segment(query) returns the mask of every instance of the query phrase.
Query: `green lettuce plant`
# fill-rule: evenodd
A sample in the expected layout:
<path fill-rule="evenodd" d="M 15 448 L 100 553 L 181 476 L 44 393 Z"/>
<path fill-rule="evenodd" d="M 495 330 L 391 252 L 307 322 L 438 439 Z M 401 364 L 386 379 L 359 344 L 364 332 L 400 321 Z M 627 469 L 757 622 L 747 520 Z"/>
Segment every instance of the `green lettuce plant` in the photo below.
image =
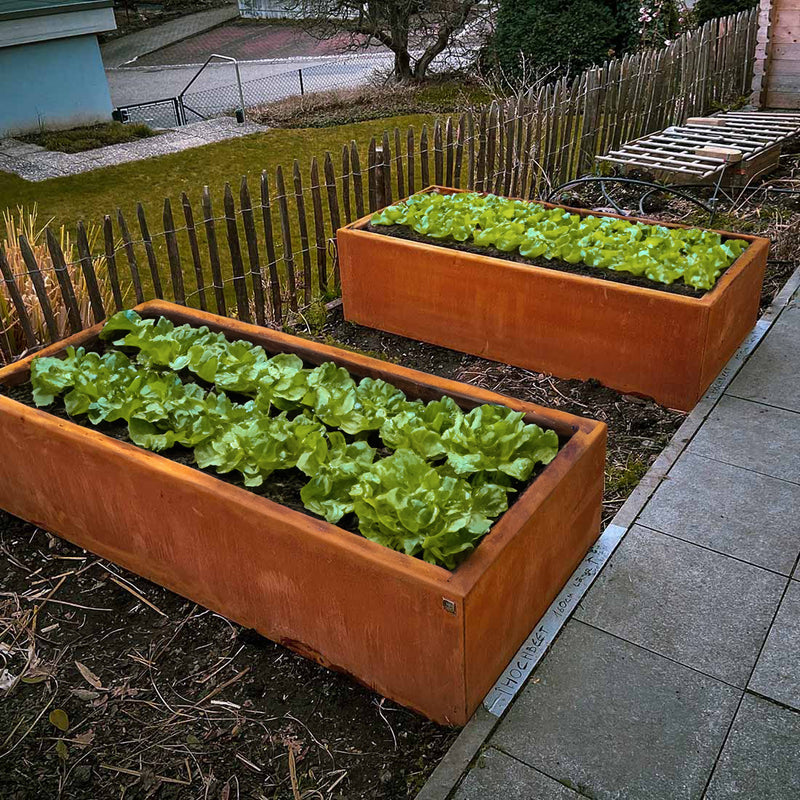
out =
<path fill-rule="evenodd" d="M 262 393 L 263 397 L 287 410 L 296 406 L 307 389 L 302 377 L 310 371 L 303 369 L 303 361 L 294 354 L 281 353 L 270 358 L 261 347 L 242 340 L 230 341 L 221 333 L 214 333 L 204 326 L 196 328 L 188 324 L 176 326 L 167 318 L 143 319 L 135 311 L 127 310 L 112 316 L 101 331 L 101 338 L 116 347 L 130 348 L 137 351 L 137 362 L 152 367 L 167 367 L 176 371 L 187 370 L 220 390 L 252 395 Z"/>
<path fill-rule="evenodd" d="M 330 447 L 312 478 L 301 490 L 301 498 L 306 508 L 324 518 L 329 522 L 336 523 L 346 514 L 354 511 L 352 490 L 362 476 L 372 468 L 376 450 L 363 440 L 348 443 L 342 433 L 333 431 L 328 434 Z"/>
<path fill-rule="evenodd" d="M 246 418 L 220 428 L 213 436 L 196 446 L 194 453 L 197 464 L 202 468 L 212 467 L 221 474 L 236 470 L 242 474 L 246 486 L 260 486 L 273 471 L 296 467 L 307 475 L 314 475 L 326 458 L 327 450 L 324 427 L 318 422 L 302 415 L 289 420 L 284 412 L 275 418 L 254 412 L 252 408 Z"/>
<path fill-rule="evenodd" d="M 314 474 L 327 457 L 326 429 L 317 419 L 301 414 L 289 420 L 285 412 L 273 417 L 259 410 L 253 400 L 243 404 L 234 403 L 224 394 L 207 391 L 197 384 L 185 383 L 174 372 L 160 372 L 133 365 L 123 353 L 112 351 L 103 355 L 70 349 L 65 359 L 41 358 L 33 361 L 31 377 L 35 402 L 40 406 L 50 405 L 58 395 L 63 394 L 66 410 L 71 415 L 86 414 L 93 424 L 118 420 L 127 421 L 130 440 L 146 449 L 160 451 L 178 445 L 194 448 L 195 462 L 202 468 L 212 467 L 221 474 L 236 470 L 242 474 L 246 486 L 258 486 L 275 470 L 296 467 L 309 476 Z"/>
<path fill-rule="evenodd" d="M 558 453 L 558 437 L 554 430 L 545 430 L 534 424 L 525 424 L 523 412 L 514 412 L 505 407 L 490 405 L 483 405 L 456 419 L 454 425 L 443 434 L 443 443 L 446 449 L 447 464 L 456 475 L 463 476 L 479 473 L 489 476 L 499 473 L 521 481 L 527 481 L 537 464 L 549 464 Z"/>
<path fill-rule="evenodd" d="M 375 463 L 372 469 L 364 473 L 351 492 L 362 535 L 383 545 L 413 556 L 420 555 L 424 560 L 453 569 L 491 527 L 492 520 L 507 508 L 506 492 L 501 488 L 485 485 L 480 492 L 473 492 L 469 483 L 463 479 L 443 475 L 417 454 L 402 448 L 392 455 Z"/>
<path fill-rule="evenodd" d="M 493 247 L 503 252 L 516 252 L 529 259 L 557 260 L 639 275 L 658 283 L 667 284 L 679 281 L 698 289 L 711 289 L 722 272 L 730 266 L 747 247 L 747 242 L 740 239 L 723 240 L 719 233 L 698 229 L 680 229 L 594 215 L 582 216 L 558 208 L 547 209 L 537 203 L 469 192 L 451 194 L 423 193 L 413 195 L 403 202 L 388 207 L 372 217 L 372 225 L 403 225 L 423 235 L 440 240 L 468 241 L 479 247 Z"/>
<path fill-rule="evenodd" d="M 165 318 L 143 319 L 135 311 L 127 310 L 114 315 L 104 327 L 100 337 L 113 346 L 135 350 L 137 362 L 150 367 L 168 367 L 175 371 L 187 370 L 223 392 L 234 392 L 253 397 L 259 409 L 268 412 L 273 408 L 283 411 L 293 411 L 308 408 L 329 427 L 338 427 L 350 434 L 379 429 L 387 417 L 408 405 L 404 393 L 380 379 L 364 378 L 358 383 L 343 369 L 330 362 L 313 369 L 304 368 L 302 360 L 294 354 L 280 353 L 270 358 L 261 347 L 242 340 L 229 341 L 220 333 L 213 333 L 205 327 L 177 326 Z"/>
<path fill-rule="evenodd" d="M 548 464 L 558 452 L 558 437 L 553 430 L 545 431 L 536 425 L 525 423 L 521 412 L 515 412 L 503 406 L 482 405 L 465 414 L 450 397 L 445 397 L 437 402 L 411 404 L 403 411 L 387 419 L 380 430 L 381 440 L 392 449 L 408 449 L 430 462 L 444 458 L 450 474 L 463 477 L 484 472 L 495 481 L 506 484 L 501 475 L 525 482 L 537 464 Z"/>
<path fill-rule="evenodd" d="M 445 454 L 447 450 L 443 436 L 455 424 L 457 419 L 463 416 L 463 412 L 451 398 L 446 396 L 439 400 L 424 404 L 420 402 L 409 404 L 397 413 L 385 419 L 380 429 L 380 437 L 387 446 L 396 449 L 407 449 L 428 460 L 435 459 Z"/>
<path fill-rule="evenodd" d="M 48 406 L 61 396 L 69 415 L 86 415 L 92 424 L 126 421 L 131 442 L 158 452 L 179 445 L 191 449 L 196 465 L 221 473 L 239 472 L 246 487 L 258 487 L 276 470 L 296 469 L 309 478 L 300 493 L 305 508 L 333 523 L 354 512 L 361 534 L 384 545 L 453 569 L 507 507 L 507 495 L 528 478 L 537 463 L 549 464 L 559 448 L 556 433 L 525 424 L 521 413 L 499 406 L 481 406 L 465 414 L 449 396 L 431 402 L 409 401 L 401 390 L 379 379 L 365 378 L 358 382 L 345 370 L 330 361 L 310 370 L 294 354 L 267 355 L 261 348 L 242 341 L 230 341 L 208 329 L 174 325 L 166 319 L 143 320 L 134 312 L 121 312 L 110 319 L 101 336 L 111 344 L 104 354 L 69 347 L 63 358 L 42 357 L 32 361 L 31 380 L 36 405 Z M 376 461 L 377 449 L 366 440 L 376 435 L 394 453 Z M 214 389 L 180 379 L 182 370 L 196 375 Z M 246 402 L 236 402 L 226 392 L 249 396 Z M 135 352 L 136 362 L 115 345 Z"/>

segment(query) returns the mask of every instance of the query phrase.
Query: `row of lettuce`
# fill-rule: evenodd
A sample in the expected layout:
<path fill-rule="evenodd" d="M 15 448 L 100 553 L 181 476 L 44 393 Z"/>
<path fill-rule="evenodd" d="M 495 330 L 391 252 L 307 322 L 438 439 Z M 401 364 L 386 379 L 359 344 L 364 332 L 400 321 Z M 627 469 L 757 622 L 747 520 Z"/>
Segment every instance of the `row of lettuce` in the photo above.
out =
<path fill-rule="evenodd" d="M 738 239 L 722 240 L 720 234 L 709 230 L 672 228 L 595 215 L 581 216 L 559 208 L 549 209 L 537 203 L 469 192 L 449 194 L 420 192 L 375 214 L 371 221 L 373 225 L 401 225 L 431 239 L 467 242 L 479 247 L 494 247 L 503 252 L 518 253 L 528 259 L 562 260 L 569 263 L 626 272 L 663 284 L 679 281 L 697 289 L 708 290 L 746 248 L 748 242 Z"/>
<path fill-rule="evenodd" d="M 176 326 L 166 318 L 144 319 L 131 310 L 112 316 L 100 335 L 109 344 L 104 354 L 69 347 L 65 358 L 38 358 L 32 363 L 31 378 L 35 404 L 47 407 L 61 397 L 69 416 L 86 415 L 93 425 L 124 420 L 134 444 L 159 452 L 178 445 L 192 449 L 196 465 L 222 473 L 239 472 L 246 487 L 259 487 L 276 470 L 296 469 L 309 478 L 301 490 L 302 503 L 310 511 L 334 523 L 354 512 L 363 537 L 452 570 L 508 507 L 508 495 L 527 481 L 537 465 L 549 463 L 559 450 L 556 432 L 525 423 L 522 414 L 501 406 L 483 405 L 465 414 L 450 397 L 427 403 L 409 400 L 401 390 L 379 379 L 364 378 L 358 381 L 331 361 L 309 370 L 295 354 L 268 355 L 262 348 L 245 341 L 230 341 L 204 327 Z M 185 371 L 214 386 L 213 390 L 179 377 Z M 374 434 L 391 454 L 379 459 Z M 228 394 L 243 395 L 246 402 L 236 402 Z M 135 351 L 135 361 L 125 353 Z"/>

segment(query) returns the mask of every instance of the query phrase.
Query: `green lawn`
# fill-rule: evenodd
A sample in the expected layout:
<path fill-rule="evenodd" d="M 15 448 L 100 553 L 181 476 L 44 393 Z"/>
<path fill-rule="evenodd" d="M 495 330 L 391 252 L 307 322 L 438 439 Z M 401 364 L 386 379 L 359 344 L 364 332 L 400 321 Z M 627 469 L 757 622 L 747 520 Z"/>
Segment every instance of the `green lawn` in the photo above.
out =
<path fill-rule="evenodd" d="M 156 135 L 155 131 L 143 124 L 133 124 L 125 125 L 120 122 L 114 121 L 90 126 L 84 126 L 62 131 L 44 131 L 19 137 L 23 141 L 40 145 L 49 150 L 70 153 L 76 153 L 105 146 L 139 140 Z"/>
<path fill-rule="evenodd" d="M 185 191 L 199 212 L 199 203 L 203 185 L 209 185 L 215 204 L 220 203 L 225 182 L 229 180 L 236 189 L 242 175 L 249 175 L 252 189 L 258 187 L 257 179 L 264 168 L 272 173 L 278 165 L 290 169 L 295 158 L 299 159 L 305 182 L 308 175 L 308 166 L 313 156 L 322 157 L 328 149 L 334 157 L 337 177 L 341 172 L 341 147 L 352 139 L 358 143 L 364 169 L 366 165 L 367 144 L 372 135 L 382 135 L 384 129 L 400 128 L 403 134 L 410 124 L 418 131 L 424 123 L 432 123 L 432 116 L 409 115 L 328 128 L 276 130 L 221 142 L 173 154 L 120 165 L 77 175 L 34 183 L 0 171 L 0 208 L 38 205 L 40 221 L 52 219 L 56 225 L 65 224 L 71 228 L 78 219 L 99 224 L 105 214 L 114 214 L 120 207 L 131 225 L 134 221 L 137 201 L 143 203 L 152 230 L 159 230 L 164 197 L 169 197 L 180 211 L 180 194 Z"/>
<path fill-rule="evenodd" d="M 254 205 L 259 202 L 259 182 L 262 169 L 269 172 L 272 199 L 276 197 L 275 168 L 280 164 L 285 170 L 292 243 L 299 280 L 303 268 L 297 211 L 293 195 L 292 166 L 296 157 L 301 165 L 309 233 L 312 268 L 316 275 L 313 209 L 309 186 L 309 165 L 312 157 L 323 158 L 327 150 L 332 153 L 337 179 L 342 173 L 341 145 L 355 140 L 359 147 L 366 204 L 367 178 L 367 149 L 370 138 L 398 126 L 404 136 L 410 124 L 418 135 L 423 124 L 433 125 L 434 116 L 421 114 L 392 117 L 333 127 L 310 129 L 277 129 L 172 154 L 34 184 L 0 171 L 0 209 L 37 206 L 40 225 L 52 220 L 54 228 L 64 224 L 74 240 L 75 223 L 81 219 L 91 228 L 99 228 L 105 214 L 112 215 L 118 252 L 117 261 L 122 277 L 128 274 L 116 220 L 116 210 L 121 207 L 134 241 L 141 239 L 136 216 L 137 202 L 143 203 L 167 298 L 170 298 L 168 263 L 162 221 L 164 197 L 170 197 L 176 228 L 184 226 L 180 195 L 185 191 L 192 203 L 206 283 L 211 284 L 206 238 L 202 223 L 201 196 L 204 185 L 209 185 L 216 218 L 223 215 L 223 194 L 226 181 L 231 183 L 238 208 L 239 181 L 247 174 Z M 179 230 L 178 239 L 187 293 L 192 294 L 196 284 L 187 235 Z M 229 280 L 231 272 L 224 222 L 217 222 L 217 236 L 223 276 Z M 151 287 L 145 250 L 141 244 L 134 245 L 146 296 Z M 260 217 L 256 217 L 261 267 L 266 271 L 266 251 Z M 278 212 L 273 213 L 273 227 L 278 260 L 283 252 Z M 326 191 L 322 191 L 326 235 L 330 234 Z M 225 293 L 229 303 L 233 300 L 233 285 L 226 280 Z M 247 265 L 246 247 L 240 218 L 241 248 Z M 102 234 L 96 238 L 96 252 L 102 252 Z M 73 251 L 66 259 L 77 260 L 77 253 Z M 352 210 L 356 209 L 351 185 Z M 279 273 L 284 274 L 283 264 L 278 264 Z"/>

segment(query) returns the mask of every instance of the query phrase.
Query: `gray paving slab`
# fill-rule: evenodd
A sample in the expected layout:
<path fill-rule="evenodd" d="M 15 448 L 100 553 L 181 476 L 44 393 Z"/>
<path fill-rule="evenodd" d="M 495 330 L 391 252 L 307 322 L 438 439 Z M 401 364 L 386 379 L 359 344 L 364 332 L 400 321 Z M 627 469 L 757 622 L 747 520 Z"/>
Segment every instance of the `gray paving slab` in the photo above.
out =
<path fill-rule="evenodd" d="M 580 800 L 580 795 L 530 767 L 493 748 L 488 748 L 478 759 L 476 765 L 471 768 L 463 782 L 454 796 L 453 800 Z"/>
<path fill-rule="evenodd" d="M 646 526 L 785 575 L 791 574 L 800 551 L 800 528 L 796 516 L 800 508 L 800 485 L 766 476 L 691 453 L 684 453 L 673 467 L 637 520 Z"/>
<path fill-rule="evenodd" d="M 795 303 L 785 310 L 754 354 L 734 380 L 727 393 L 740 398 L 753 400 L 793 411 L 800 411 L 800 306 Z"/>
<path fill-rule="evenodd" d="M 490 743 L 507 753 L 581 793 L 598 800 L 688 800 L 700 797 L 739 702 L 741 691 L 575 620 L 570 621 L 497 730 Z"/>
<path fill-rule="evenodd" d="M 577 610 L 576 618 L 693 668 L 737 686 L 745 687 L 768 631 L 788 579 L 779 575 L 637 525 L 631 529 Z"/>
<path fill-rule="evenodd" d="M 796 483 L 800 483 L 800 413 L 792 412 L 729 396 L 724 396 L 689 445 L 688 451 L 700 455 Z"/>
<path fill-rule="evenodd" d="M 769 701 L 746 694 L 725 745 L 705 796 L 706 800 L 798 800 L 800 794 L 800 713 L 778 706 Z"/>
<path fill-rule="evenodd" d="M 449 800 L 452 791 L 482 749 L 499 721 L 481 705 L 476 710 L 466 726 L 459 734 L 443 758 L 436 766 L 415 800 Z"/>
<path fill-rule="evenodd" d="M 752 690 L 800 711 L 800 583 L 790 580 L 788 588 L 757 664 L 749 685 Z M 797 749 L 800 756 L 800 741 Z"/>

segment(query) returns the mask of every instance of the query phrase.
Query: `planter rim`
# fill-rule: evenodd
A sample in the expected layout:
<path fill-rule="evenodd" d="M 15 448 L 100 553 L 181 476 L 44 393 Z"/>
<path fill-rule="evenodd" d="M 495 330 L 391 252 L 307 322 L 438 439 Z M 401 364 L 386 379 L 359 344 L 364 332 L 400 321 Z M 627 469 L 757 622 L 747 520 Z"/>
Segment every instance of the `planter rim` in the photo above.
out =
<path fill-rule="evenodd" d="M 465 384 L 248 323 L 159 300 L 152 300 L 133 307 L 144 317 L 165 316 L 180 324 L 204 325 L 263 344 L 270 340 L 272 347 L 311 350 L 350 369 L 359 367 L 385 372 L 416 382 L 442 393 L 465 397 L 465 387 L 473 401 L 503 405 L 530 414 L 561 430 L 571 429 L 570 437 L 555 457 L 497 521 L 465 560 L 453 571 L 384 546 L 318 518 L 258 495 L 244 488 L 125 441 L 118 440 L 92 427 L 86 427 L 0 394 L 0 410 L 36 419 L 37 423 L 53 430 L 58 430 L 76 440 L 87 438 L 99 447 L 116 451 L 128 462 L 147 462 L 149 468 L 231 497 L 243 505 L 269 508 L 272 514 L 294 524 L 310 527 L 304 534 L 324 540 L 331 546 L 348 550 L 356 557 L 376 562 L 400 575 L 408 575 L 459 596 L 466 596 L 512 538 L 520 520 L 532 515 L 570 468 L 571 457 L 583 444 L 605 435 L 605 423 L 529 403 Z M 105 323 L 101 322 L 0 369 L 0 383 L 11 377 L 27 376 L 33 358 L 59 355 L 69 346 L 81 346 L 94 341 Z"/>
<path fill-rule="evenodd" d="M 673 302 L 707 306 L 712 305 L 723 292 L 725 287 L 734 280 L 742 268 L 745 251 L 724 271 L 712 288 L 701 297 L 691 297 L 648 286 L 638 286 L 610 280 L 604 281 L 595 277 L 508 260 L 494 256 L 452 249 L 447 246 L 389 236 L 364 230 L 377 210 L 339 228 L 361 236 L 388 238 L 413 248 L 434 248 L 439 251 L 449 251 L 469 260 L 489 261 L 493 264 L 501 264 L 508 269 L 523 272 L 533 271 L 541 275 L 556 273 L 567 282 L 586 285 L 601 285 L 611 291 L 635 294 L 642 292 L 656 292 Z M 613 213 L 599 212 L 536 200 L 529 201 L 515 196 L 507 199 L 535 203 L 549 209 L 559 208 L 582 216 L 606 217 L 670 228 L 690 229 L 700 227 L 651 219 L 646 217 L 628 216 Z M 727 238 L 741 239 L 753 244 L 770 241 L 762 237 L 710 228 L 699 228 L 722 234 Z M 473 192 L 471 190 L 433 184 L 420 190 L 414 194 L 428 193 L 451 194 Z M 482 195 L 495 194 L 483 191 L 474 193 Z M 405 201 L 407 197 L 397 200 L 393 205 Z"/>

